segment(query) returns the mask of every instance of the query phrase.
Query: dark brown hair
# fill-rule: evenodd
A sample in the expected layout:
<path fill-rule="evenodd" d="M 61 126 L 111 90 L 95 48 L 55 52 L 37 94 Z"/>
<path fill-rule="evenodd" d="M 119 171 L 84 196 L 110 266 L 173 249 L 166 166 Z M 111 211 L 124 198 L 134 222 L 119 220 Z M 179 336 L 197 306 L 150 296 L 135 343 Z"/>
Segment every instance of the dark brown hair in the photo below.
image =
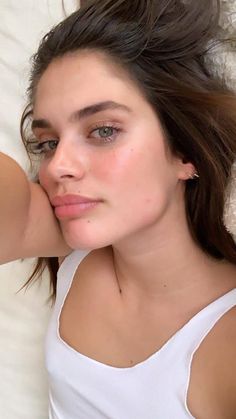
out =
<path fill-rule="evenodd" d="M 222 41 L 218 37 L 220 9 L 220 0 L 87 0 L 79 10 L 69 16 L 44 37 L 33 59 L 29 90 L 29 103 L 22 117 L 22 137 L 27 150 L 30 149 L 31 140 L 27 133 L 26 127 L 32 113 L 34 97 L 39 79 L 53 60 L 75 51 L 81 50 L 102 51 L 115 63 L 121 66 L 135 82 L 160 119 L 166 134 L 166 140 L 172 153 L 182 157 L 195 165 L 200 177 L 186 182 L 185 202 L 189 228 L 194 239 L 205 252 L 217 259 L 225 259 L 236 264 L 236 245 L 224 224 L 223 219 L 226 189 L 231 177 L 232 166 L 236 158 L 236 96 L 226 85 L 223 78 L 213 72 L 210 64 L 205 62 L 209 51 Z M 30 281 L 45 264 L 49 266 L 55 290 L 57 265 L 54 259 L 40 259 Z"/>

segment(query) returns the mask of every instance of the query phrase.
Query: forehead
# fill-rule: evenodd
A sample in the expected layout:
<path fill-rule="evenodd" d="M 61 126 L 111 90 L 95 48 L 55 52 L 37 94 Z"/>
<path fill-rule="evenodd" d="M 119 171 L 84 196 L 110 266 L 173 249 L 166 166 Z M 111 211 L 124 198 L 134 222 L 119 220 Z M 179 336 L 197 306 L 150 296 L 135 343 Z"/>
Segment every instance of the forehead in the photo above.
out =
<path fill-rule="evenodd" d="M 127 99 L 134 102 L 138 100 L 145 100 L 140 90 L 133 81 L 132 82 L 127 73 L 120 66 L 116 65 L 102 53 L 92 51 L 88 52 L 83 52 L 68 54 L 62 57 L 55 59 L 48 67 L 39 80 L 36 91 L 34 101 L 34 108 L 38 108 L 41 102 L 44 102 L 53 97 L 58 100 L 63 99 L 73 100 L 75 97 L 81 101 L 91 102 L 97 99 L 100 101 L 109 99 L 113 100 L 117 99 L 126 101 Z"/>

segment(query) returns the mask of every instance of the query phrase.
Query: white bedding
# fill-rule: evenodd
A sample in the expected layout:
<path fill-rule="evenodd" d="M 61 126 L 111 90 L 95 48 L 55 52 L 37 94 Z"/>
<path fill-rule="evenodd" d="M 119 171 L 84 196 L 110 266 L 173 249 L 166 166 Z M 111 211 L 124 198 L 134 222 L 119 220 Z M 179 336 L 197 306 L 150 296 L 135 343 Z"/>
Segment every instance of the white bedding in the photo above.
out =
<path fill-rule="evenodd" d="M 31 271 L 34 260 L 28 260 L 23 262 L 19 261 L 0 266 L 0 419 L 47 419 L 47 381 L 44 368 L 43 353 L 43 340 L 51 308 L 46 302 L 49 294 L 47 272 L 44 276 L 43 282 L 35 284 L 26 292 L 15 293 L 28 277 Z M 25 99 L 24 95 L 29 67 L 29 58 L 35 50 L 39 40 L 42 36 L 52 25 L 63 17 L 61 0 L 0 0 L 0 101 L 0 149 L 13 157 L 27 170 L 28 166 L 26 156 L 19 135 L 19 121 Z M 227 220 L 236 238 L 236 193 L 235 180 L 232 190 L 227 211 Z M 227 59 L 232 83 L 236 88 L 236 65 L 235 56 L 227 53 Z M 221 23 L 228 31 L 236 33 L 234 24 L 225 19 Z M 64 0 L 65 5 L 68 12 L 73 10 L 76 6 L 76 0 Z M 224 7 L 236 10 L 236 0 L 223 1 Z M 222 60 L 222 55 L 217 55 L 216 60 Z"/>

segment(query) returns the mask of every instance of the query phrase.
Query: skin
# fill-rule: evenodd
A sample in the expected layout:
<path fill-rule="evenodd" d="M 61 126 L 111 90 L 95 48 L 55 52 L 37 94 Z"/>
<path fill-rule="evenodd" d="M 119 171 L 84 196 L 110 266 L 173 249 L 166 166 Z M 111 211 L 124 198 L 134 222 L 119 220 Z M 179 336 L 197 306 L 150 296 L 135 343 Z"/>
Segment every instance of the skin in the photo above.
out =
<path fill-rule="evenodd" d="M 71 248 L 66 244 L 61 232 L 58 220 L 56 219 L 47 195 L 40 185 L 33 182 L 29 182 L 25 173 L 15 160 L 3 153 L 0 153 L 0 165 L 1 169 L 0 178 L 0 186 L 2 199 L 1 203 L 0 226 L 0 265 L 15 260 L 40 256 L 45 257 L 65 256 L 71 252 Z M 50 236 L 47 234 L 50 230 Z"/>
<path fill-rule="evenodd" d="M 34 106 L 34 121 L 34 132 L 39 142 L 54 140 L 53 149 L 46 152 L 40 166 L 39 179 L 49 198 L 67 193 L 78 194 L 102 200 L 98 206 L 78 217 L 59 219 L 64 237 L 70 247 L 76 249 L 94 249 L 79 266 L 63 308 L 60 323 L 60 332 L 64 340 L 77 350 L 103 363 L 121 368 L 139 363 L 155 352 L 180 328 L 192 317 L 211 302 L 235 287 L 236 267 L 224 261 L 219 262 L 204 254 L 192 239 L 187 224 L 184 201 L 185 183 L 196 170 L 192 164 L 170 154 L 164 134 L 157 116 L 137 87 L 122 69 L 115 67 L 102 53 L 85 51 L 65 56 L 52 62 L 41 78 L 37 87 Z M 234 404 L 229 398 L 218 398 L 229 379 L 227 374 L 224 382 L 218 366 L 225 358 L 225 350 L 229 355 L 231 372 L 235 364 L 234 358 L 231 353 L 236 341 L 232 332 L 230 346 L 219 349 L 214 363 L 207 367 L 203 361 L 209 357 L 228 327 L 231 332 L 236 310 L 232 311 L 215 327 L 201 353 L 194 358 L 188 401 L 192 413 L 199 418 L 231 418 L 236 411 Z M 109 109 L 81 118 L 70 118 L 75 111 L 105 101 L 113 101 L 127 106 L 129 110 Z M 116 127 L 109 141 L 102 141 L 102 131 L 96 128 L 103 125 Z M 109 350 L 104 344 L 108 339 L 110 343 Z M 93 302 L 92 316 L 89 301 Z M 202 382 L 207 384 L 202 392 Z M 222 410 L 225 416 L 218 416 Z"/>

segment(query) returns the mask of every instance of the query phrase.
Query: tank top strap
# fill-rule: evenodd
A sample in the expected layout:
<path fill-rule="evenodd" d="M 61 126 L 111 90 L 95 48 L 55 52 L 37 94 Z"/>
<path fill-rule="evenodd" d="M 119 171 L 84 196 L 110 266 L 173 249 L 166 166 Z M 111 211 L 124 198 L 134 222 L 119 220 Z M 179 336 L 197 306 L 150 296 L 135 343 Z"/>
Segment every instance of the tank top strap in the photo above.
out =
<path fill-rule="evenodd" d="M 190 363 L 194 354 L 204 339 L 213 328 L 216 324 L 221 318 L 225 314 L 232 308 L 236 305 L 236 288 L 235 288 L 211 303 L 195 315 L 183 328 L 179 330 L 174 337 L 174 341 L 172 346 L 173 350 L 176 350 L 176 344 L 178 347 L 178 353 L 180 348 L 184 349 L 182 352 L 184 357 L 189 359 Z"/>
<path fill-rule="evenodd" d="M 74 250 L 67 256 L 65 258 L 59 268 L 57 275 L 57 293 L 56 302 L 60 304 L 65 298 L 68 293 L 76 271 L 79 265 L 82 261 L 90 252 L 90 250 Z"/>

